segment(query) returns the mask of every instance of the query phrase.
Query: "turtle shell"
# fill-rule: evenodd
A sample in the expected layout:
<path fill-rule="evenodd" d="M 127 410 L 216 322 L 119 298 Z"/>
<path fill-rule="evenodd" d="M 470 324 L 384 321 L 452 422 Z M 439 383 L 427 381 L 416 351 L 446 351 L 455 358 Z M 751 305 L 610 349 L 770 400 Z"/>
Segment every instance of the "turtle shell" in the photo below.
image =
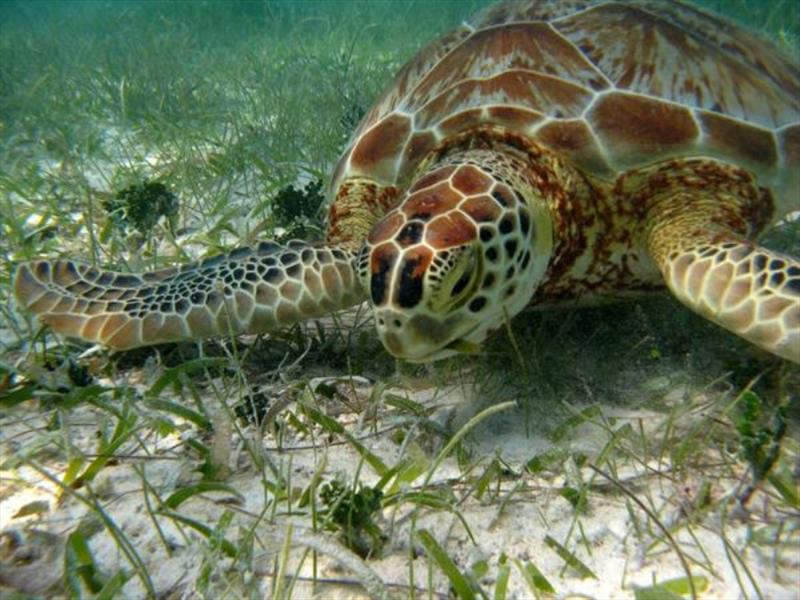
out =
<path fill-rule="evenodd" d="M 796 207 L 800 168 L 800 69 L 770 43 L 726 20 L 685 3 L 656 0 L 611 1 L 548 0 L 504 3 L 489 8 L 475 19 L 427 46 L 402 69 L 395 80 L 364 118 L 338 166 L 332 182 L 333 195 L 344 178 L 364 175 L 386 185 L 407 186 L 416 166 L 433 149 L 453 136 L 481 127 L 500 126 L 560 153 L 590 175 L 610 180 L 621 172 L 672 157 L 708 155 L 755 171 L 761 183 L 774 189 L 780 215 Z"/>

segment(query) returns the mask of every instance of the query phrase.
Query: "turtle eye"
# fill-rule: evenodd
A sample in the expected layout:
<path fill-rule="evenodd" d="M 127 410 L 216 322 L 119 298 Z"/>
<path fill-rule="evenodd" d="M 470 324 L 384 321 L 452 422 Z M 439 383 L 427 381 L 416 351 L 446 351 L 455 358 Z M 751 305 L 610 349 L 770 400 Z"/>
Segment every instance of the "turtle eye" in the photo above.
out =
<path fill-rule="evenodd" d="M 480 267 L 478 259 L 479 255 L 474 246 L 470 245 L 463 249 L 452 266 L 443 278 L 432 298 L 433 308 L 438 311 L 448 311 L 463 305 L 478 279 Z"/>
<path fill-rule="evenodd" d="M 453 299 L 457 298 L 460 293 L 465 289 L 472 278 L 475 270 L 468 270 L 470 271 L 465 271 L 453 286 L 450 295 Z"/>

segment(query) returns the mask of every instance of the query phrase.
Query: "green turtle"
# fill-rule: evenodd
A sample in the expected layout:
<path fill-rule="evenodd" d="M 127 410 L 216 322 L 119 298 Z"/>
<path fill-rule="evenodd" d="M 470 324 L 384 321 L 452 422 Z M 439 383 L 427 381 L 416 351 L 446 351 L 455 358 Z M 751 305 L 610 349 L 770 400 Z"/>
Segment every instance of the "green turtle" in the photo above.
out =
<path fill-rule="evenodd" d="M 271 330 L 369 301 L 380 339 L 391 354 L 417 363 L 472 349 L 529 303 L 548 304 L 627 294 L 666 287 L 690 309 L 774 354 L 800 363 L 800 261 L 762 247 L 754 239 L 771 224 L 798 207 L 800 179 L 800 69 L 767 42 L 728 21 L 684 2 L 581 0 L 499 3 L 422 50 L 403 69 L 361 122 L 332 175 L 327 240 L 319 242 L 263 243 L 180 267 L 138 275 L 105 271 L 65 259 L 21 264 L 15 275 L 17 301 L 56 331 L 120 349 L 193 338 Z"/>

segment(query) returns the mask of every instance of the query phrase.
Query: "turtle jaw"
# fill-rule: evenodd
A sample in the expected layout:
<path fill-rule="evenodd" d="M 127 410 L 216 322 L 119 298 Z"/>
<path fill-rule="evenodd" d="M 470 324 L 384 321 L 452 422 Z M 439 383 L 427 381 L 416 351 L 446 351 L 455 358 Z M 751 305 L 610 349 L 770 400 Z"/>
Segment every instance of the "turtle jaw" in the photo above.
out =
<path fill-rule="evenodd" d="M 488 333 L 486 323 L 474 323 L 469 320 L 455 316 L 442 319 L 424 314 L 418 314 L 408 317 L 387 309 L 376 311 L 380 340 L 389 353 L 396 357 L 412 363 L 420 363 L 431 362 L 451 357 L 464 352 L 476 352 Z"/>

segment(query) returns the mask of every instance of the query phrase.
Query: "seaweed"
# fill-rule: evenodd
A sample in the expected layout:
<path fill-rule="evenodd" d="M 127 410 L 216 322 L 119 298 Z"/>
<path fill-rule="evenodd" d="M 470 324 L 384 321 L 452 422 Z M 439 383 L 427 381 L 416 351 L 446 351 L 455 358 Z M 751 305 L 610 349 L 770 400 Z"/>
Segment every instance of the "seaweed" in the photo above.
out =
<path fill-rule="evenodd" d="M 122 230 L 133 229 L 142 234 L 146 234 L 152 230 L 162 216 L 168 218 L 177 214 L 179 203 L 177 196 L 173 193 L 161 182 L 144 181 L 129 186 L 115 193 L 112 198 L 104 201 L 103 205 L 116 227 Z"/>
<path fill-rule="evenodd" d="M 787 427 L 788 406 L 785 402 L 772 407 L 752 391 L 747 390 L 740 397 L 739 413 L 735 418 L 735 425 L 739 436 L 740 448 L 739 455 L 750 465 L 751 475 L 751 482 L 739 496 L 740 505 L 745 507 L 758 486 L 765 480 L 780 456 L 781 443 L 786 433 Z"/>
<path fill-rule="evenodd" d="M 319 217 L 320 208 L 324 202 L 323 183 L 319 178 L 308 182 L 302 189 L 293 185 L 289 185 L 281 189 L 274 198 L 272 204 L 274 218 L 277 225 L 286 229 L 286 236 L 308 237 L 313 230 L 322 230 L 322 223 Z"/>
<path fill-rule="evenodd" d="M 375 555 L 383 545 L 383 534 L 373 519 L 373 514 L 380 510 L 383 493 L 376 487 L 369 487 L 359 483 L 357 487 L 347 487 L 339 480 L 332 480 L 321 487 L 320 497 L 325 507 L 324 512 L 330 520 L 330 528 L 339 532 L 345 545 L 363 557 Z"/>

